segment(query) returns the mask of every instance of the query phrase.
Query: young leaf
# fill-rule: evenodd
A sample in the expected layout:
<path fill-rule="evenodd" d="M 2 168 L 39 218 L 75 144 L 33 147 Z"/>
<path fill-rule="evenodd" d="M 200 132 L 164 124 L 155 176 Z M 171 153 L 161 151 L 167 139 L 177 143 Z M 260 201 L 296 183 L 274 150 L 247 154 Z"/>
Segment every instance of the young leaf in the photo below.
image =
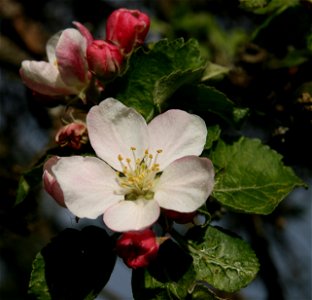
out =
<path fill-rule="evenodd" d="M 209 150 L 215 142 L 219 139 L 221 132 L 220 126 L 218 125 L 212 125 L 214 126 L 210 126 L 207 128 L 208 132 L 206 141 L 205 145 L 204 150 Z"/>
<path fill-rule="evenodd" d="M 202 82 L 212 80 L 219 80 L 229 73 L 230 69 L 231 68 L 226 67 L 216 64 L 209 62 L 205 70 L 201 79 Z"/>
<path fill-rule="evenodd" d="M 204 234 L 203 239 L 200 241 L 189 242 L 189 251 L 193 258 L 193 266 L 196 273 L 196 279 L 199 281 L 205 281 L 217 289 L 228 292 L 234 292 L 239 290 L 249 284 L 255 277 L 258 271 L 259 267 L 258 259 L 253 251 L 247 243 L 238 237 L 233 237 L 213 227 L 209 226 Z"/>
<path fill-rule="evenodd" d="M 42 175 L 43 173 L 42 168 L 43 164 L 39 164 L 30 170 L 24 173 L 20 178 L 15 201 L 15 205 L 16 205 L 22 202 L 27 196 L 30 191 L 31 188 L 33 188 L 38 185 L 42 182 Z"/>
<path fill-rule="evenodd" d="M 232 145 L 227 145 L 221 140 L 215 149 L 210 153 L 210 157 L 217 171 L 216 182 L 213 193 L 213 197 L 226 206 L 233 209 L 247 213 L 268 214 L 272 212 L 275 208 L 295 187 L 303 185 L 303 182 L 296 176 L 291 168 L 284 166 L 281 160 L 282 156 L 267 146 L 263 145 L 260 140 L 245 138 L 243 137 Z"/>
<path fill-rule="evenodd" d="M 185 43 L 183 39 L 177 39 L 173 41 L 164 40 L 157 42 L 147 53 L 140 49 L 132 55 L 129 63 L 129 67 L 125 75 L 114 83 L 118 88 L 116 98 L 122 101 L 127 105 L 133 107 L 137 110 L 147 119 L 151 119 L 155 111 L 153 109 L 158 108 L 182 85 L 186 83 L 190 83 L 200 78 L 205 68 L 205 61 L 201 58 L 197 41 L 191 39 Z"/>
<path fill-rule="evenodd" d="M 29 286 L 29 293 L 36 296 L 36 299 L 45 300 L 50 300 L 51 298 L 47 284 L 45 278 L 45 263 L 41 253 L 38 253 L 36 257 L 33 262 L 32 270 L 31 275 Z"/>

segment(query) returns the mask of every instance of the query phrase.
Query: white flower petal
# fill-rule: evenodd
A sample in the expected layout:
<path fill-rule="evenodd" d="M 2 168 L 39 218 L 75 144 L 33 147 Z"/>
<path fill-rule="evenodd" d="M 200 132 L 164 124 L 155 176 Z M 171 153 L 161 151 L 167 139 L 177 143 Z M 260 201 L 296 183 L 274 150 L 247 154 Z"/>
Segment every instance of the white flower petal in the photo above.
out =
<path fill-rule="evenodd" d="M 162 170 L 176 159 L 189 155 L 200 155 L 206 142 L 207 130 L 205 123 L 200 117 L 181 110 L 169 110 L 166 112 L 159 115 L 148 124 L 148 128 L 150 139 L 149 150 L 152 154 L 159 149 L 164 150 L 158 157 L 157 162 L 160 166 L 160 170 Z"/>
<path fill-rule="evenodd" d="M 65 83 L 73 86 L 82 87 L 88 83 L 88 66 L 86 58 L 86 51 L 87 43 L 86 39 L 82 36 L 78 30 L 71 28 L 63 31 L 59 39 L 55 49 L 59 71 L 62 78 Z"/>
<path fill-rule="evenodd" d="M 93 157 L 72 156 L 70 157 L 61 158 L 56 165 L 51 168 L 63 192 L 65 203 L 68 208 L 72 213 L 81 218 L 85 217 L 90 218 L 95 218 L 104 213 L 107 208 L 123 199 L 123 196 L 114 193 L 120 189 L 116 181 L 116 172 L 100 159 Z"/>
<path fill-rule="evenodd" d="M 49 63 L 42 61 L 32 61 L 26 60 L 22 62 L 20 70 L 20 74 L 23 81 L 29 88 L 39 93 L 50 96 L 75 94 L 77 92 L 73 88 L 66 86 L 60 77 L 58 70 L 55 66 Z"/>
<path fill-rule="evenodd" d="M 146 200 L 140 199 L 135 201 L 122 201 L 117 204 L 112 206 L 105 212 L 104 217 L 104 222 L 110 229 L 114 231 L 121 232 L 135 230 L 141 230 L 153 224 L 158 219 L 160 212 L 159 206 L 156 201 L 152 200 Z"/>
<path fill-rule="evenodd" d="M 87 116 L 87 126 L 91 144 L 97 155 L 99 157 L 105 161 L 110 165 L 117 170 L 122 170 L 118 155 L 122 155 L 125 158 L 129 158 L 133 161 L 133 154 L 130 149 L 135 146 L 136 150 L 135 153 L 137 158 L 141 158 L 144 152 L 147 148 L 148 137 L 147 126 L 143 117 L 132 108 L 127 107 L 117 100 L 112 98 L 108 98 L 100 103 L 98 106 L 93 106 L 90 110 Z"/>
<path fill-rule="evenodd" d="M 55 52 L 56 46 L 59 40 L 60 36 L 62 33 L 62 31 L 59 31 L 59 32 L 53 35 L 48 41 L 46 45 L 46 51 L 48 59 L 48 61 L 52 64 L 56 64 L 56 57 Z"/>
<path fill-rule="evenodd" d="M 159 206 L 163 208 L 185 213 L 194 211 L 204 204 L 206 200 L 212 191 L 214 183 L 214 172 L 212 164 L 210 160 L 206 158 L 201 158 L 194 156 L 186 156 L 175 161 L 166 168 L 161 175 L 158 183 L 155 189 L 154 199 L 158 202 Z"/>

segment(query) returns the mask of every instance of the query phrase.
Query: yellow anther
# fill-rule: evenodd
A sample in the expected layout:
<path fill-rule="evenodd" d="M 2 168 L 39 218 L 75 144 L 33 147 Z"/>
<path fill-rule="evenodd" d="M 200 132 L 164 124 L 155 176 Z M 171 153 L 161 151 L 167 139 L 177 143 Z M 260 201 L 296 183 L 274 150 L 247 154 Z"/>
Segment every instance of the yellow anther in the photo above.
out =
<path fill-rule="evenodd" d="M 154 186 L 155 178 L 160 170 L 160 165 L 157 161 L 158 155 L 164 151 L 161 149 L 156 150 L 152 155 L 147 148 L 144 152 L 143 157 L 136 157 L 136 148 L 132 146 L 130 149 L 132 153 L 132 158 L 122 157 L 122 155 L 118 155 L 118 159 L 122 168 L 122 172 L 117 172 L 117 179 L 119 184 L 124 190 L 125 196 L 132 200 L 138 199 L 136 197 L 142 196 L 148 199 L 152 199 L 147 195 L 155 193 L 152 190 Z"/>

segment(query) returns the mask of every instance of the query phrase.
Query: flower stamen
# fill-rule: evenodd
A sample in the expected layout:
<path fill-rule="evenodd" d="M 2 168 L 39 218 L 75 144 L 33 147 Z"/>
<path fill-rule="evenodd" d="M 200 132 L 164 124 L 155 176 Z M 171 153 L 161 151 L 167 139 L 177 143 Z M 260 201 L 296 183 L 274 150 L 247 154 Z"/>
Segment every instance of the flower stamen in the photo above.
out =
<path fill-rule="evenodd" d="M 122 172 L 117 172 L 117 180 L 119 184 L 123 189 L 122 194 L 124 194 L 127 200 L 136 200 L 140 197 L 144 197 L 146 199 L 152 199 L 154 194 L 153 190 L 157 174 L 160 170 L 160 166 L 157 162 L 158 155 L 163 152 L 161 149 L 157 150 L 155 156 L 148 152 L 146 149 L 142 158 L 138 158 L 136 154 L 136 147 L 130 147 L 133 156 L 134 164 L 131 165 L 132 159 L 128 158 L 125 158 L 125 164 L 124 159 L 119 153 L 118 158 L 122 168 Z"/>

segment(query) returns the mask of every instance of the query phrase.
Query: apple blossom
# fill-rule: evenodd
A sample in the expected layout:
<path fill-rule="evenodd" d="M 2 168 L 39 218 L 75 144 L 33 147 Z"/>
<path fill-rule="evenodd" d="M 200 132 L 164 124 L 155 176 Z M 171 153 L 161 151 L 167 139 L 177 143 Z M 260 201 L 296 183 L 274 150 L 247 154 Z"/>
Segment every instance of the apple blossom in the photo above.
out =
<path fill-rule="evenodd" d="M 43 173 L 43 186 L 47 193 L 49 193 L 60 206 L 66 207 L 65 203 L 64 202 L 64 198 L 63 193 L 54 175 L 52 170 L 52 166 L 56 164 L 60 158 L 56 156 L 53 156 L 46 161 L 43 167 L 44 172 Z"/>
<path fill-rule="evenodd" d="M 98 157 L 91 157 L 74 156 L 61 158 L 52 169 L 55 176 L 64 194 L 65 203 L 69 210 L 79 217 L 96 218 L 103 213 L 106 226 L 115 231 L 121 231 L 141 230 L 156 222 L 160 214 L 160 208 L 186 213 L 193 212 L 203 205 L 210 194 L 214 184 L 214 171 L 211 161 L 207 158 L 199 158 L 206 141 L 207 129 L 203 120 L 199 117 L 181 110 L 169 110 L 157 116 L 148 125 L 142 116 L 135 110 L 124 105 L 116 99 L 108 98 L 90 109 L 86 119 L 90 143 Z"/>
<path fill-rule="evenodd" d="M 95 40 L 87 47 L 87 59 L 90 71 L 92 71 L 101 78 L 106 79 L 110 79 L 119 74 L 121 70 L 124 57 L 120 51 L 118 46 L 115 45 L 110 42 L 108 42 L 101 40 Z"/>
<path fill-rule="evenodd" d="M 57 133 L 55 137 L 55 139 L 56 143 L 63 147 L 66 146 L 76 150 L 80 149 L 82 145 L 87 143 L 88 139 L 87 130 L 86 124 L 84 122 L 80 121 L 76 121 L 68 124 L 62 127 Z"/>
<path fill-rule="evenodd" d="M 143 44 L 150 27 L 150 21 L 149 17 L 145 14 L 138 10 L 132 10 L 121 8 L 116 10 L 108 17 L 106 25 L 106 40 L 110 41 L 119 46 L 121 50 L 125 54 L 129 54 L 139 45 Z"/>
<path fill-rule="evenodd" d="M 91 35 L 87 29 L 81 24 L 77 22 L 74 23 L 80 31 L 73 28 L 66 29 L 63 31 L 52 36 L 48 41 L 46 47 L 48 62 L 44 61 L 33 61 L 27 60 L 23 61 L 20 70 L 20 75 L 25 84 L 31 89 L 41 94 L 51 96 L 78 95 L 81 99 L 85 99 L 85 93 L 90 81 L 90 75 L 86 58 L 86 54 L 87 44 L 91 42 Z"/>
<path fill-rule="evenodd" d="M 123 233 L 117 241 L 116 244 L 116 249 L 117 253 L 123 260 L 127 266 L 134 269 L 142 267 L 147 267 L 149 264 L 157 255 L 159 247 L 159 244 L 156 237 L 154 233 L 151 229 L 146 229 L 141 231 L 132 231 Z"/>

